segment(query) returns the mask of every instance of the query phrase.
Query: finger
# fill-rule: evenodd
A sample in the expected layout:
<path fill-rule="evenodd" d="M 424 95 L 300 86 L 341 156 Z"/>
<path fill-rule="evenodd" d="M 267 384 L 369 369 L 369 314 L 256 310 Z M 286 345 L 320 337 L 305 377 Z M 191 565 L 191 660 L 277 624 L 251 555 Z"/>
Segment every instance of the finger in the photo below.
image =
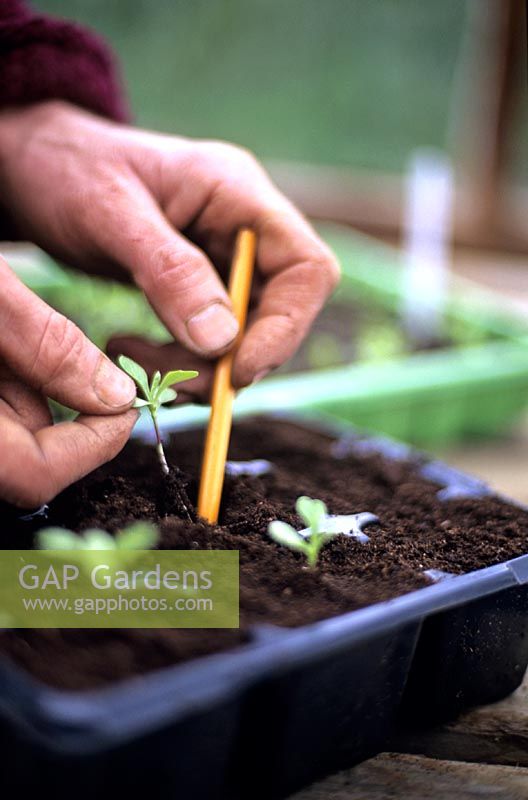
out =
<path fill-rule="evenodd" d="M 199 238 L 202 245 L 221 263 L 225 263 L 227 250 L 232 251 L 237 231 L 244 226 L 253 229 L 257 235 L 257 275 L 264 282 L 258 305 L 235 358 L 233 380 L 236 386 L 246 385 L 282 363 L 294 353 L 339 280 L 339 268 L 335 257 L 305 219 L 278 190 L 251 155 L 232 147 L 216 143 L 202 143 L 203 162 L 195 168 L 207 171 L 214 186 L 206 206 L 189 227 L 190 234 Z M 180 223 L 178 205 L 174 203 L 170 213 L 175 224 Z"/>
<path fill-rule="evenodd" d="M 52 420 L 50 409 L 45 398 L 35 390 L 20 381 L 8 369 L 0 368 L 0 407 L 1 413 L 27 428 L 30 432 L 35 432 L 46 426 L 51 424 Z"/>
<path fill-rule="evenodd" d="M 16 276 L 0 256 L 0 282 L 2 289 L 0 296 L 0 353 L 9 368 L 18 376 L 42 394 L 49 396 L 69 407 L 87 414 L 108 414 L 121 412 L 131 405 L 135 396 L 135 386 L 129 377 L 117 367 L 69 320 L 51 308 L 26 287 Z"/>
<path fill-rule="evenodd" d="M 129 410 L 123 414 L 110 416 L 80 416 L 73 422 L 66 422 L 44 428 L 33 435 L 30 431 L 8 418 L 0 418 L 0 439 L 2 443 L 2 458 L 0 462 L 0 498 L 24 508 L 37 507 L 50 500 L 63 489 L 115 456 L 125 445 L 138 415 L 136 410 Z"/>
<path fill-rule="evenodd" d="M 177 394 L 176 404 L 192 401 L 207 401 L 214 371 L 214 364 L 191 353 L 183 346 L 176 342 L 160 345 L 143 338 L 134 336 L 113 337 L 108 343 L 107 352 L 113 359 L 121 354 L 126 355 L 142 365 L 150 376 L 158 369 L 162 374 L 172 369 L 196 369 L 200 373 L 197 377 L 188 381 L 178 384 L 176 388 Z"/>
<path fill-rule="evenodd" d="M 135 176 L 121 174 L 114 180 L 113 191 L 99 195 L 96 203 L 91 203 L 83 222 L 88 234 L 102 251 L 131 271 L 137 284 L 142 288 L 152 306 L 176 339 L 193 351 L 206 357 L 213 357 L 227 349 L 233 342 L 238 332 L 238 325 L 232 313 L 229 299 L 224 286 L 212 264 L 204 253 L 173 228 L 148 191 Z"/>
<path fill-rule="evenodd" d="M 339 281 L 339 267 L 333 254 L 296 210 L 283 203 L 281 198 L 266 197 L 266 203 L 276 203 L 276 210 L 269 210 L 269 205 L 262 205 L 252 223 L 258 238 L 257 262 L 262 280 L 258 301 L 236 354 L 233 366 L 233 384 L 239 388 L 260 379 L 289 359 L 296 351 Z"/>

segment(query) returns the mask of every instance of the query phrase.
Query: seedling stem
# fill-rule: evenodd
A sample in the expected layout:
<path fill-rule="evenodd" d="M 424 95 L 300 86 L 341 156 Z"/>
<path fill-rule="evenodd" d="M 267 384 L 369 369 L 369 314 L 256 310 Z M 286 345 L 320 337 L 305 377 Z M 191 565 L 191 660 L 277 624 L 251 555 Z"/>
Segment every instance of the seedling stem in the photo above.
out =
<path fill-rule="evenodd" d="M 151 415 L 156 438 L 157 442 L 156 449 L 163 473 L 167 475 L 169 474 L 169 469 L 166 458 L 164 450 L 160 432 L 157 419 L 157 415 L 151 411 Z"/>
<path fill-rule="evenodd" d="M 157 417 L 158 411 L 162 404 L 171 402 L 178 396 L 172 385 L 197 377 L 199 373 L 194 370 L 175 370 L 167 372 L 162 378 L 160 371 L 155 372 L 150 383 L 146 372 L 141 366 L 128 357 L 121 355 L 118 359 L 119 365 L 134 381 L 143 394 L 143 398 L 138 397 L 133 406 L 137 408 L 147 407 L 152 420 L 156 439 L 156 449 L 162 471 L 165 475 L 169 475 L 169 469 L 165 454 Z"/>

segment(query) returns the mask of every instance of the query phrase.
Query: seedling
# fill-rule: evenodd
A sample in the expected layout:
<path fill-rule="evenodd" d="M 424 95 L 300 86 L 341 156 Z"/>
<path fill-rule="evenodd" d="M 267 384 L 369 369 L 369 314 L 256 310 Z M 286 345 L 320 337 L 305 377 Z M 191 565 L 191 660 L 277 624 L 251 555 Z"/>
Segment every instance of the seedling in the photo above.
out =
<path fill-rule="evenodd" d="M 133 407 L 138 408 L 147 407 L 151 416 L 157 443 L 156 448 L 163 473 L 168 475 L 169 469 L 165 455 L 157 418 L 158 411 L 161 405 L 171 402 L 177 398 L 177 392 L 171 387 L 175 384 L 197 377 L 199 373 L 194 370 L 174 370 L 167 372 L 163 377 L 159 371 L 155 372 L 150 383 L 146 371 L 132 359 L 121 354 L 118 359 L 119 366 L 133 379 L 145 397 L 137 397 Z"/>
<path fill-rule="evenodd" d="M 68 529 L 57 527 L 49 527 L 40 531 L 37 535 L 37 547 L 41 550 L 59 551 L 55 557 L 62 558 L 75 559 L 82 571 L 90 571 L 100 563 L 101 557 L 97 551 L 111 551 L 115 553 L 118 561 L 130 565 L 131 561 L 141 559 L 141 551 L 152 549 L 158 542 L 158 529 L 154 524 L 144 521 L 138 521 L 131 524 L 118 531 L 114 537 L 104 530 L 96 528 L 88 529 L 79 535 Z M 75 551 L 78 555 L 71 554 L 66 551 Z M 125 558 L 126 553 L 132 554 Z M 106 558 L 111 558 L 110 553 Z"/>
<path fill-rule="evenodd" d="M 130 524 L 116 533 L 115 537 L 103 530 L 95 528 L 87 529 L 83 534 L 79 535 L 68 529 L 57 527 L 49 527 L 40 531 L 37 536 L 37 545 L 39 549 L 46 550 L 109 550 L 120 551 L 145 550 L 153 548 L 158 540 L 158 531 L 156 525 L 143 521 L 139 521 Z"/>
<path fill-rule="evenodd" d="M 325 544 L 338 535 L 339 531 L 328 532 L 323 529 L 327 515 L 327 508 L 324 502 L 301 495 L 296 502 L 296 510 L 307 526 L 306 532 L 300 533 L 288 524 L 278 520 L 270 523 L 268 527 L 268 534 L 276 542 L 290 549 L 304 554 L 311 569 L 315 568 L 318 560 L 320 551 Z"/>

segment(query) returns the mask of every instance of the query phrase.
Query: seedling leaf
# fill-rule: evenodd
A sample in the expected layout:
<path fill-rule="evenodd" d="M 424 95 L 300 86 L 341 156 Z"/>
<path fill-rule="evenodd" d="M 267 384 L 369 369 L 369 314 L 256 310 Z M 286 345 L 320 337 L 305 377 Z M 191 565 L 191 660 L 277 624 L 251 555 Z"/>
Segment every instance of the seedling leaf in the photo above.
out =
<path fill-rule="evenodd" d="M 167 388 L 187 380 L 197 377 L 199 373 L 195 370 L 174 370 L 166 373 L 163 378 L 159 386 L 159 392 L 161 393 Z"/>
<path fill-rule="evenodd" d="M 293 527 L 288 524 L 281 521 L 274 521 L 269 524 L 268 532 L 271 538 L 278 543 L 289 548 L 289 549 L 301 552 L 305 550 L 305 544 L 304 540 Z"/>
<path fill-rule="evenodd" d="M 84 542 L 83 549 L 90 550 L 112 550 L 116 549 L 116 546 L 114 538 L 106 532 L 100 529 L 89 529 L 84 532 L 83 537 Z"/>
<path fill-rule="evenodd" d="M 49 550 L 73 550 L 78 548 L 79 544 L 79 537 L 73 531 L 57 527 L 49 527 L 40 531 L 38 535 L 38 545 L 40 549 Z"/>
<path fill-rule="evenodd" d="M 156 544 L 158 539 L 158 532 L 155 525 L 147 522 L 137 522 L 131 524 L 126 528 L 118 532 L 115 539 L 118 549 L 129 550 L 144 550 L 153 548 Z"/>
<path fill-rule="evenodd" d="M 149 383 L 147 374 L 144 368 L 131 359 L 123 355 L 118 356 L 118 364 L 136 383 L 141 389 L 148 400 L 149 395 Z"/>
<path fill-rule="evenodd" d="M 151 385 L 151 393 L 154 395 L 160 384 L 161 380 L 161 374 L 159 370 L 154 373 L 154 374 L 152 378 Z"/>
<path fill-rule="evenodd" d="M 327 507 L 321 500 L 313 499 L 306 496 L 300 496 L 296 502 L 296 510 L 308 527 L 312 528 L 312 532 L 320 530 L 320 526 L 327 513 Z"/>
<path fill-rule="evenodd" d="M 37 535 L 37 545 L 40 550 L 79 550 L 83 551 L 100 550 L 143 550 L 150 549 L 156 545 L 158 538 L 158 530 L 155 525 L 146 521 L 137 521 L 118 531 L 114 537 L 102 529 L 87 529 L 83 534 L 79 535 L 70 530 L 57 527 L 51 527 L 41 530 Z"/>
<path fill-rule="evenodd" d="M 174 389 L 170 388 L 165 388 L 160 394 L 158 398 L 160 405 L 171 402 L 176 399 L 177 393 Z"/>

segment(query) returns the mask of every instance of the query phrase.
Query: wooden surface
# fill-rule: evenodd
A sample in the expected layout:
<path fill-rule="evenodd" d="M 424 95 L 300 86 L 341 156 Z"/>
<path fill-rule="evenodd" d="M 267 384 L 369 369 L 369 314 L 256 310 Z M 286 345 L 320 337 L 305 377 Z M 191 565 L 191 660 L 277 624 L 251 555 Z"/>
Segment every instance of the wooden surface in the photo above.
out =
<path fill-rule="evenodd" d="M 525 768 L 526 779 L 528 784 L 528 680 L 526 676 L 523 684 L 513 695 L 497 704 L 479 708 L 465 714 L 453 723 L 435 728 L 419 734 L 409 735 L 399 740 L 397 748 L 400 752 L 420 754 L 435 758 L 517 766 Z"/>
<path fill-rule="evenodd" d="M 484 798 L 491 800 L 528 800 L 528 676 L 522 686 L 510 697 L 496 704 L 472 710 L 452 723 L 403 737 L 391 745 L 400 752 L 384 753 L 351 769 L 338 773 L 292 796 L 291 800 L 466 800 Z"/>
<path fill-rule="evenodd" d="M 350 770 L 344 771 L 294 796 L 290 800 L 393 800 L 401 798 L 408 800 L 528 800 L 528 779 L 526 771 L 522 768 L 471 764 L 389 753 L 381 755 Z"/>

